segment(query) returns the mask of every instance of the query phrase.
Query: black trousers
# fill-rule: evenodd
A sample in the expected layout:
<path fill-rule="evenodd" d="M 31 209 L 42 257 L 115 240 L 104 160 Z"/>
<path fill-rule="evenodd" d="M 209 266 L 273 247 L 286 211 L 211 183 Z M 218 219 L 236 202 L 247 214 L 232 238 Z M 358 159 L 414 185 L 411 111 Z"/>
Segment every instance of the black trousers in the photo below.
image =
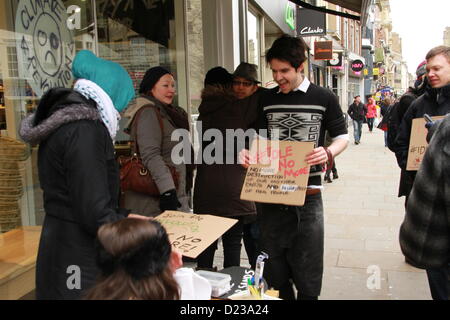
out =
<path fill-rule="evenodd" d="M 227 232 L 222 235 L 222 241 L 224 252 L 224 257 L 223 268 L 234 266 L 240 266 L 241 244 L 243 236 L 243 227 L 244 229 L 243 217 L 229 217 L 231 218 L 238 219 L 238 222 L 231 228 Z M 197 257 L 197 267 L 202 268 L 209 269 L 213 267 L 215 253 L 218 247 L 218 241 L 216 241 L 211 245 Z"/>

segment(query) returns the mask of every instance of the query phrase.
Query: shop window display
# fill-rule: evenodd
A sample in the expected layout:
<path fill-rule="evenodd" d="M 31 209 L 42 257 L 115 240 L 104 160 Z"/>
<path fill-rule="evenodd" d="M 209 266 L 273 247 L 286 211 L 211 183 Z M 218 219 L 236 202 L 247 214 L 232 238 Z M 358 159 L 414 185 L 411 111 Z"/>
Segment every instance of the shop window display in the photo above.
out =
<path fill-rule="evenodd" d="M 0 4 L 0 134 L 18 142 L 17 133 L 21 120 L 27 115 L 35 111 L 39 100 L 46 91 L 53 87 L 71 87 L 73 83 L 71 72 L 71 63 L 77 51 L 84 49 L 91 50 L 100 57 L 120 63 L 130 74 L 137 89 L 146 70 L 150 67 L 161 65 L 171 70 L 176 77 L 180 76 L 178 70 L 183 67 L 183 61 L 178 61 L 176 52 L 180 44 L 176 30 L 179 26 L 177 19 L 183 20 L 183 10 L 176 9 L 174 0 L 156 1 L 134 0 L 107 1 L 59 0 L 46 1 L 30 0 L 2 0 Z M 44 217 L 41 191 L 37 174 L 37 155 L 38 145 L 27 149 L 27 158 L 19 160 L 18 167 L 23 193 L 18 202 L 20 217 L 16 225 L 41 225 Z M 124 134 L 118 136 L 118 140 L 128 140 L 128 136 Z M 0 180 L 4 173 L 0 170 Z M 0 205 L 0 216 L 3 209 Z"/>

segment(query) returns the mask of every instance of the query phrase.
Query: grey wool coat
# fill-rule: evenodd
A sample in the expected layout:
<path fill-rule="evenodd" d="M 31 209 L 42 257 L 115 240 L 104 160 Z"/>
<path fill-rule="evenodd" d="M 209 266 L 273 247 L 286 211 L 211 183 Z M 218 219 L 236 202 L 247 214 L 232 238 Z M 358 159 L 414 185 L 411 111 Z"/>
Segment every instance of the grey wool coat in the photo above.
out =
<path fill-rule="evenodd" d="M 450 114 L 445 119 L 437 129 L 429 145 L 417 174 L 407 205 L 406 215 L 400 230 L 400 241 L 401 249 L 407 258 L 426 269 L 444 267 L 450 262 Z"/>
<path fill-rule="evenodd" d="M 130 118 L 128 126 L 131 138 L 137 137 L 137 141 L 143 163 L 150 172 L 161 194 L 176 187 L 167 165 L 175 167 L 179 175 L 179 185 L 177 189 L 177 196 L 182 206 L 178 211 L 190 212 L 189 205 L 189 197 L 186 191 L 186 164 L 174 164 L 171 156 L 173 148 L 180 142 L 171 140 L 171 135 L 177 128 L 168 115 L 162 103 L 153 97 L 143 96 L 136 99 L 136 104 L 128 109 L 124 116 Z M 150 216 L 158 216 L 161 212 L 159 205 L 159 197 L 153 197 L 143 194 L 131 191 L 125 191 L 124 204 L 125 208 L 129 209 L 134 213 Z M 153 108 L 148 108 L 142 111 L 138 120 L 136 131 L 132 130 L 132 123 L 136 120 L 134 116 L 139 109 L 149 104 L 155 106 L 159 111 L 161 115 L 163 124 L 163 132 L 162 132 L 156 112 Z"/>

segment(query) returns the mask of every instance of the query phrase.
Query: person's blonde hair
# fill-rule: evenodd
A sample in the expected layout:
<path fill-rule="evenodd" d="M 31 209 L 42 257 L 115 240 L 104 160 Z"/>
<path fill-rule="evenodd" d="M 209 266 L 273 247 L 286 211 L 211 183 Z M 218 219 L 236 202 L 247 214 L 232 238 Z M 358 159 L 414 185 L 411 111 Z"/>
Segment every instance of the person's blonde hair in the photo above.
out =
<path fill-rule="evenodd" d="M 449 63 L 450 63 L 450 47 L 442 45 L 440 46 L 435 47 L 428 52 L 426 56 L 426 59 L 427 61 L 432 58 L 438 55 L 444 55 Z"/>
<path fill-rule="evenodd" d="M 107 224 L 99 228 L 97 241 L 98 249 L 97 261 L 101 271 L 101 275 L 96 285 L 84 297 L 88 300 L 127 300 L 131 299 L 142 300 L 172 300 L 180 298 L 179 287 L 173 276 L 170 266 L 171 245 L 164 227 L 158 221 L 129 218 Z"/>

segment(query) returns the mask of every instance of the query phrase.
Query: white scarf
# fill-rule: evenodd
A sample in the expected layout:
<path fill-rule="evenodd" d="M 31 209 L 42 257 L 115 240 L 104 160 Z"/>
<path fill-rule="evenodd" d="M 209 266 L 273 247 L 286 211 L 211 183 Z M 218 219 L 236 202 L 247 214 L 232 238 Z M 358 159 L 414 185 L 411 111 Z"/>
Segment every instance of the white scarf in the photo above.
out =
<path fill-rule="evenodd" d="M 85 79 L 80 79 L 75 82 L 74 89 L 87 98 L 95 101 L 102 120 L 108 130 L 112 140 L 114 141 L 117 133 L 119 129 L 119 121 L 121 118 L 119 113 L 115 108 L 111 99 L 108 95 L 103 89 L 93 82 Z"/>

